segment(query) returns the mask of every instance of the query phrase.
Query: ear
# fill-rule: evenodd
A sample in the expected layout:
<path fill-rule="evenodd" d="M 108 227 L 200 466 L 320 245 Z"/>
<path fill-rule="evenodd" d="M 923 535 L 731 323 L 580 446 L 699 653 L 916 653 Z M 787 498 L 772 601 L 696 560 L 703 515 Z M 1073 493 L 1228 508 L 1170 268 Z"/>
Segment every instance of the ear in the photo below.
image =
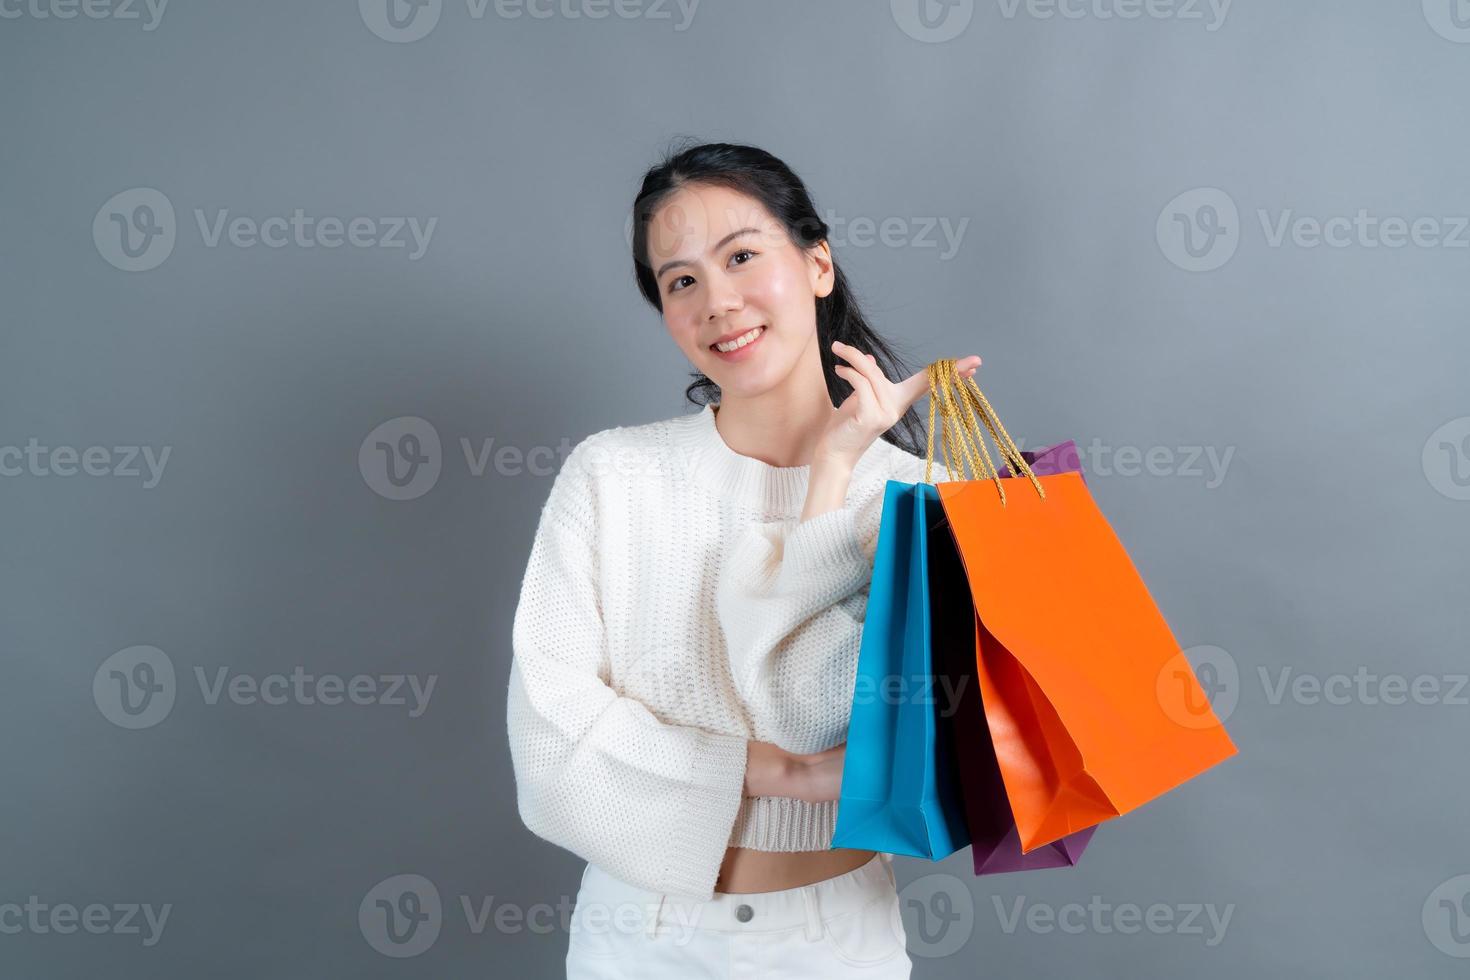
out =
<path fill-rule="evenodd" d="M 828 296 L 835 287 L 835 271 L 828 241 L 823 239 L 806 250 L 806 254 L 809 259 L 808 271 L 814 295 L 819 298 Z"/>

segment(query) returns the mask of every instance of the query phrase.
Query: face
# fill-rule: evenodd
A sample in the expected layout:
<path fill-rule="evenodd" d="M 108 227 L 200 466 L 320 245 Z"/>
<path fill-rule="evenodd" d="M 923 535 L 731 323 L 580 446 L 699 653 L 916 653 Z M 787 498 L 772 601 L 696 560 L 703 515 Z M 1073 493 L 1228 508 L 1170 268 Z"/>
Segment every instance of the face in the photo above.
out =
<path fill-rule="evenodd" d="M 808 357 L 820 364 L 816 347 L 816 298 L 828 295 L 835 284 L 830 251 L 825 241 L 805 251 L 789 238 L 783 225 L 756 200 L 727 187 L 692 185 L 677 190 L 653 215 L 648 228 L 649 263 L 656 276 L 667 330 L 694 367 L 718 384 L 723 395 L 754 396 L 785 383 Z M 716 341 L 743 336 L 756 327 L 760 332 L 742 348 L 723 353 L 713 346 Z M 822 384 L 819 366 L 813 375 L 815 383 Z"/>

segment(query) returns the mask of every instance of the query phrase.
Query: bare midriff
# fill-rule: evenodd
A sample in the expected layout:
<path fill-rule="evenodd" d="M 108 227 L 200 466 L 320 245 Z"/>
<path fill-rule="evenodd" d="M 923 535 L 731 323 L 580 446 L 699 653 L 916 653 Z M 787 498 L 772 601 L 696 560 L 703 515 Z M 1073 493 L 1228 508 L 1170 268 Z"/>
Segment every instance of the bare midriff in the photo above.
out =
<path fill-rule="evenodd" d="M 742 894 L 782 890 L 821 881 L 847 873 L 868 863 L 876 855 L 875 851 L 844 848 L 803 852 L 769 852 L 731 846 L 726 851 L 714 889 L 718 893 Z"/>

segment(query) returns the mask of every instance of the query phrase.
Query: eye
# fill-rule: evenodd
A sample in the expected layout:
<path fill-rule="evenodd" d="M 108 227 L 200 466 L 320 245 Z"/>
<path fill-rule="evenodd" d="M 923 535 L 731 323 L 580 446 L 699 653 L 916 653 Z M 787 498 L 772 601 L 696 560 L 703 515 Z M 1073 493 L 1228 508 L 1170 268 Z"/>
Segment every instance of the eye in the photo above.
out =
<path fill-rule="evenodd" d="M 692 278 L 686 275 L 674 278 L 669 284 L 668 291 L 671 293 L 679 291 L 682 287 L 679 285 L 682 280 Z M 741 249 L 732 254 L 731 258 L 732 262 L 736 257 L 744 255 L 753 257 L 758 254 L 749 249 Z M 740 262 L 736 264 L 745 264 L 745 262 Z"/>

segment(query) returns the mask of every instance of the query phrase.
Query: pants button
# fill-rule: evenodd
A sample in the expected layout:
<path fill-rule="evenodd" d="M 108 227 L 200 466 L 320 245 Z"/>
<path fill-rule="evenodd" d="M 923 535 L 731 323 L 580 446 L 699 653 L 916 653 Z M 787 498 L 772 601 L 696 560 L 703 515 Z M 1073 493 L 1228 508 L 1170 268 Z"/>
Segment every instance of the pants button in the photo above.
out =
<path fill-rule="evenodd" d="M 747 904 L 740 904 L 735 911 L 736 918 L 741 922 L 749 922 L 753 916 L 753 909 Z"/>

